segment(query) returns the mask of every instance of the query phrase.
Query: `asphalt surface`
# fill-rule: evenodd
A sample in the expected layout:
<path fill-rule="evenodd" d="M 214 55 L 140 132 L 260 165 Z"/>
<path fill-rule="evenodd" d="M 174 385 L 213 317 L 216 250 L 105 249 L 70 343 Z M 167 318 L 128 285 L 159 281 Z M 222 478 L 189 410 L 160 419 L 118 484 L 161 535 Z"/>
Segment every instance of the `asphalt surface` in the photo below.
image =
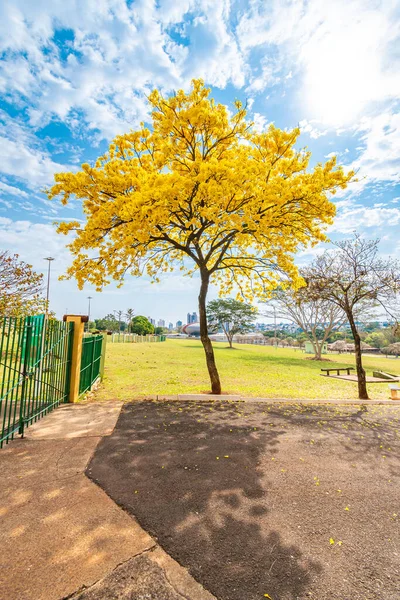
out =
<path fill-rule="evenodd" d="M 135 517 L 172 557 L 188 569 L 192 576 L 220 600 L 253 600 L 267 598 L 274 600 L 399 600 L 400 593 L 400 408 L 396 406 L 342 406 L 270 405 L 263 403 L 143 402 L 125 404 L 113 434 L 99 444 L 87 472 L 118 504 Z"/>

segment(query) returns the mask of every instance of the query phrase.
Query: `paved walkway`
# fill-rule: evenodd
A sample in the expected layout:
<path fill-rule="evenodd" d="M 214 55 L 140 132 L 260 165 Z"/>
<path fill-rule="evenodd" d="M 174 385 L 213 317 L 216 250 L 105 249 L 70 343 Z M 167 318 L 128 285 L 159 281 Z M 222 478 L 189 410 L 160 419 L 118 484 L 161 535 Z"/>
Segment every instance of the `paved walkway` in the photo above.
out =
<path fill-rule="evenodd" d="M 137 517 L 146 529 L 154 535 L 168 552 L 220 600 L 345 600 L 400 600 L 400 469 L 400 406 L 314 406 L 226 402 L 144 402 L 126 403 L 113 434 L 102 439 L 89 466 L 88 473 L 118 504 Z"/>
<path fill-rule="evenodd" d="M 187 571 L 170 558 L 144 530 L 83 473 L 101 437 L 111 434 L 118 418 L 122 403 L 66 405 L 29 428 L 25 439 L 14 441 L 0 451 L 0 549 L 0 600 L 57 600 L 68 597 L 91 600 L 99 599 L 176 600 L 212 600 L 212 596 L 191 578 Z"/>

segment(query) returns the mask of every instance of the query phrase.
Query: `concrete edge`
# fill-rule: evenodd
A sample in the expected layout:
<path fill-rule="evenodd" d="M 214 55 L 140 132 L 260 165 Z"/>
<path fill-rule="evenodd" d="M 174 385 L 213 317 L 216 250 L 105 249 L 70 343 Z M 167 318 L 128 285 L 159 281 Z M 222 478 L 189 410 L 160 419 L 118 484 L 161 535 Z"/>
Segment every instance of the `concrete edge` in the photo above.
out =
<path fill-rule="evenodd" d="M 189 574 L 188 570 L 178 563 L 158 545 L 150 551 L 149 556 L 155 562 L 162 568 L 169 583 L 177 592 L 185 598 L 192 600 L 216 600 L 216 598 L 209 592 Z"/>
<path fill-rule="evenodd" d="M 191 394 L 162 395 L 164 394 L 152 395 L 150 394 L 142 397 L 134 397 L 124 402 L 124 404 L 139 401 L 181 401 L 185 402 L 193 401 L 206 402 L 210 403 L 215 402 L 230 402 L 234 403 L 239 402 L 249 403 L 254 402 L 260 402 L 268 404 L 274 404 L 279 403 L 286 404 L 299 405 L 303 404 L 338 405 L 387 405 L 400 406 L 400 400 L 382 399 L 363 400 L 351 399 L 310 399 L 304 398 L 300 399 L 280 398 L 275 398 L 253 397 L 234 395 Z"/>
<path fill-rule="evenodd" d="M 216 600 L 218 599 L 207 590 L 190 575 L 187 569 L 183 567 L 173 559 L 154 541 L 154 545 L 134 555 L 115 566 L 112 570 L 89 586 L 84 585 L 80 588 L 72 593 L 59 600 L 79 600 L 92 590 L 100 591 L 102 584 L 108 581 L 120 572 L 131 566 L 133 562 L 142 557 L 146 557 L 150 561 L 154 563 L 163 573 L 168 586 L 169 586 L 184 600 Z"/>

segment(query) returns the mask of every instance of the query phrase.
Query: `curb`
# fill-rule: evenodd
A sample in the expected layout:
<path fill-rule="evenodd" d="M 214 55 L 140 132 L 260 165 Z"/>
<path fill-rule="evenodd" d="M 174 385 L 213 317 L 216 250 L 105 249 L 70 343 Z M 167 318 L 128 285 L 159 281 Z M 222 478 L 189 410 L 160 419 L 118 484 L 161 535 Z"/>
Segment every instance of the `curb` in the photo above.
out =
<path fill-rule="evenodd" d="M 303 404 L 332 405 L 381 405 L 400 406 L 400 400 L 368 400 L 346 399 L 299 399 L 277 398 L 251 397 L 236 395 L 191 394 L 183 394 L 167 395 L 160 394 L 156 395 L 148 395 L 144 397 L 135 397 L 125 403 L 136 401 L 189 401 L 212 402 L 236 402 L 255 403 L 259 402 L 271 404 L 281 403 L 286 404 L 292 404 L 296 405 Z"/>

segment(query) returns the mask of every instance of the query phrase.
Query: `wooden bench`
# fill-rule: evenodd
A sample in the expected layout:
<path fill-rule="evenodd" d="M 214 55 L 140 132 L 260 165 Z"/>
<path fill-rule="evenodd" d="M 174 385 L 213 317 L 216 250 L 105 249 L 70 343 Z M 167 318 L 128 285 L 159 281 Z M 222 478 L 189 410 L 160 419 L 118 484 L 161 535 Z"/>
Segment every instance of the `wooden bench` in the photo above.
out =
<path fill-rule="evenodd" d="M 348 367 L 344 368 L 332 368 L 322 369 L 320 370 L 327 373 L 327 376 L 330 376 L 330 374 L 333 370 L 339 376 L 341 371 L 346 371 L 347 375 L 350 375 L 350 371 L 354 371 L 354 368 L 352 367 Z"/>

